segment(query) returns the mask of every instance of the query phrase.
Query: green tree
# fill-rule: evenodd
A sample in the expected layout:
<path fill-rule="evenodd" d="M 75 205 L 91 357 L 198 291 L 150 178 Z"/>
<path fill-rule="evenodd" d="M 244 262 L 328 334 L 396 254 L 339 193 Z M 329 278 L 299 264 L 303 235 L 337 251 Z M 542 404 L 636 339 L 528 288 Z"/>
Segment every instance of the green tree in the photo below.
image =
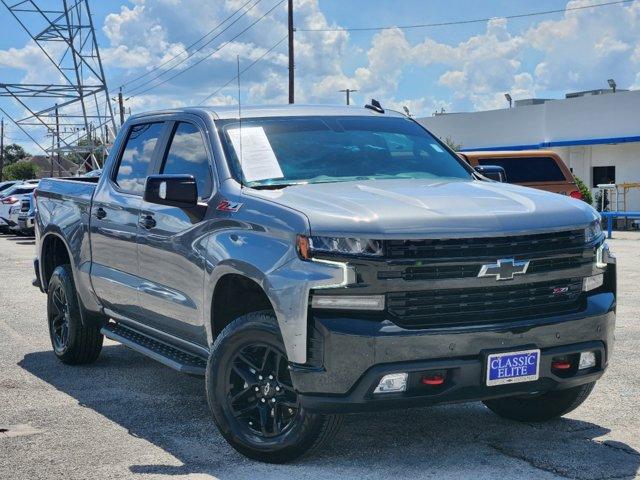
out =
<path fill-rule="evenodd" d="M 575 182 L 576 180 L 576 185 L 582 196 L 582 200 L 591 205 L 593 204 L 593 198 L 591 190 L 587 186 L 581 179 L 574 175 Z"/>
<path fill-rule="evenodd" d="M 14 144 L 9 144 L 4 147 L 4 164 L 5 166 L 13 164 L 17 162 L 22 159 L 27 157 L 27 154 L 23 147 L 17 144 L 13 143 Z"/>
<path fill-rule="evenodd" d="M 457 143 L 456 141 L 449 136 L 447 136 L 443 141 L 446 145 L 454 151 L 458 151 L 462 148 L 462 144 Z"/>
<path fill-rule="evenodd" d="M 7 180 L 27 180 L 31 179 L 36 178 L 38 172 L 38 168 L 34 165 L 28 162 L 17 162 L 7 166 L 3 170 L 3 178 Z"/>

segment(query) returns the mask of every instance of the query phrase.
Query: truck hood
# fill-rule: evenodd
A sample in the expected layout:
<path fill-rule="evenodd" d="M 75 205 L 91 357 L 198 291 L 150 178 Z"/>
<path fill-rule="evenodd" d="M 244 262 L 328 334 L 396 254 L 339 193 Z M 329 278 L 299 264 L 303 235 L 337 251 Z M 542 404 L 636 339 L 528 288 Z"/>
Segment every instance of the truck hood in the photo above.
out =
<path fill-rule="evenodd" d="M 584 202 L 557 194 L 514 185 L 482 181 L 452 180 L 396 179 L 340 182 L 291 186 L 280 190 L 250 190 L 248 195 L 260 197 L 301 212 L 309 219 L 311 235 L 360 236 L 375 238 L 437 238 L 483 236 L 542 232 L 583 227 L 598 218 L 598 213 Z"/>

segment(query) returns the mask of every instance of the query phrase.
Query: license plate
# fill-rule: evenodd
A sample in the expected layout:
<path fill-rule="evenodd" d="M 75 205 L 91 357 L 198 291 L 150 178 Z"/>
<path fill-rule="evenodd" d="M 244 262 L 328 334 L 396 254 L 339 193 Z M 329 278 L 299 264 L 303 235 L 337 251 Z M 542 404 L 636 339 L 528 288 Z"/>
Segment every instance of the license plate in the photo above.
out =
<path fill-rule="evenodd" d="M 538 380 L 539 376 L 540 349 L 532 349 L 523 351 L 489 354 L 487 358 L 486 379 L 486 385 L 491 386 L 526 382 Z"/>

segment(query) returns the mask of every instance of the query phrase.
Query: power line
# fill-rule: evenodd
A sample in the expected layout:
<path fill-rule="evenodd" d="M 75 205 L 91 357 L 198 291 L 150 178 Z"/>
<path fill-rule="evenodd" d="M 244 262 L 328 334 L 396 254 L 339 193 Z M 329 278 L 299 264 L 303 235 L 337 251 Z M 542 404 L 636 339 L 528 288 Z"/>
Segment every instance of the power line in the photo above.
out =
<path fill-rule="evenodd" d="M 219 37 L 234 25 L 246 15 L 263 0 L 257 0 L 253 5 L 239 16 L 222 30 L 202 45 L 175 64 L 165 70 L 160 72 L 152 78 L 133 88 L 129 91 L 129 96 L 127 100 L 133 96 L 137 95 L 141 89 L 143 89 L 153 81 L 169 73 L 177 68 L 213 42 L 213 41 Z M 162 81 L 157 85 L 162 85 Z"/>
<path fill-rule="evenodd" d="M 297 28 L 296 31 L 301 32 L 326 32 L 349 31 L 378 31 L 396 29 L 411 29 L 446 26 L 480 23 L 484 23 L 490 20 L 497 18 L 514 19 L 530 17 L 553 14 L 586 9 L 600 7 L 625 4 L 633 2 L 635 0 L 618 0 L 597 4 L 580 6 L 554 10 L 543 11 L 512 15 L 473 19 L 457 21 L 453 21 L 425 24 L 420 24 L 397 26 L 365 27 L 326 28 L 308 29 Z"/>
<path fill-rule="evenodd" d="M 174 60 L 185 53 L 187 53 L 187 57 L 183 60 L 189 59 L 192 55 L 188 51 L 211 34 L 242 10 L 250 3 L 255 0 L 248 0 L 248 1 L 212 29 L 195 41 L 189 45 L 179 53 L 167 60 L 153 67 L 145 73 L 123 83 L 119 88 L 123 88 L 126 86 L 136 82 L 141 79 L 146 77 Z M 209 44 L 216 38 L 253 9 L 261 0 L 257 0 L 257 2 L 239 17 L 224 30 L 215 36 L 197 49 L 194 53 L 196 53 Z M 177 67 L 181 62 L 171 68 Z"/>
<path fill-rule="evenodd" d="M 288 34 L 283 37 L 270 48 L 266 51 L 259 57 L 246 67 L 242 70 L 237 75 L 230 79 L 223 85 L 207 96 L 199 104 L 203 104 L 208 100 L 213 97 L 222 90 L 239 77 L 239 76 L 247 71 L 263 59 L 267 55 L 270 53 L 288 38 Z"/>
<path fill-rule="evenodd" d="M 225 42 L 220 46 L 194 63 L 179 71 L 173 75 L 141 91 L 139 91 L 128 97 L 131 98 L 135 96 L 139 96 L 172 80 L 200 64 L 213 55 L 227 46 L 233 41 L 245 33 L 268 15 L 286 0 L 281 0 L 256 20 L 250 24 L 229 40 Z"/>

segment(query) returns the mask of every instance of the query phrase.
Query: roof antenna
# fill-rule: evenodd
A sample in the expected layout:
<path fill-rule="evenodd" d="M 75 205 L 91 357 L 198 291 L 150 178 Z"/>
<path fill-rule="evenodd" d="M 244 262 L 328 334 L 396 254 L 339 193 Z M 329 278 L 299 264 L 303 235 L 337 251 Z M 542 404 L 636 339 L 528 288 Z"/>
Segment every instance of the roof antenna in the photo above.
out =
<path fill-rule="evenodd" d="M 385 111 L 382 107 L 379 101 L 375 99 L 371 99 L 371 100 L 370 104 L 366 104 L 364 108 L 370 109 L 383 114 L 385 113 Z"/>
<path fill-rule="evenodd" d="M 244 175 L 243 166 L 242 135 L 242 121 L 241 98 L 240 68 L 239 55 L 237 55 L 237 78 L 238 100 L 238 107 L 239 129 L 239 145 L 240 149 L 239 156 L 239 161 L 241 170 L 240 175 L 240 182 L 241 190 L 244 186 Z"/>

